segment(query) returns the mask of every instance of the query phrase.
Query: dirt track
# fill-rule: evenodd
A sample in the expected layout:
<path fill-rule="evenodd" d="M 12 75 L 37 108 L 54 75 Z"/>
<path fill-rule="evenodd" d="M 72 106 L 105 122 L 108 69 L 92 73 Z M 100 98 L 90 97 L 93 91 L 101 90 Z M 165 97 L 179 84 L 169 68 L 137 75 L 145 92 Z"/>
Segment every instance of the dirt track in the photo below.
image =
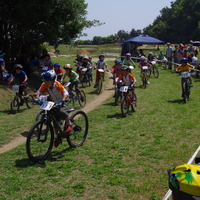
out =
<path fill-rule="evenodd" d="M 86 105 L 82 110 L 83 110 L 87 113 L 93 110 L 98 106 L 102 104 L 106 99 L 113 95 L 114 92 L 115 91 L 110 89 L 113 87 L 112 82 L 112 80 L 109 80 L 108 85 L 107 85 L 105 90 L 99 95 L 97 95 L 95 99 L 91 102 L 87 104 Z M 0 154 L 2 154 L 26 142 L 26 137 L 20 136 L 9 142 L 11 143 L 6 144 L 0 148 Z"/>

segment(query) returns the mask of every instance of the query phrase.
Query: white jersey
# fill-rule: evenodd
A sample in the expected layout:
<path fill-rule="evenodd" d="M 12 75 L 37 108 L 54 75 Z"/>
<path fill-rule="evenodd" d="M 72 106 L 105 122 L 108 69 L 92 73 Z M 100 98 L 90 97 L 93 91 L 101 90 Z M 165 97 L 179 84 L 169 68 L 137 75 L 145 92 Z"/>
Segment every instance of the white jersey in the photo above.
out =
<path fill-rule="evenodd" d="M 101 61 L 99 59 L 96 63 L 98 69 L 105 69 L 103 68 L 108 65 L 107 64 L 105 61 Z"/>

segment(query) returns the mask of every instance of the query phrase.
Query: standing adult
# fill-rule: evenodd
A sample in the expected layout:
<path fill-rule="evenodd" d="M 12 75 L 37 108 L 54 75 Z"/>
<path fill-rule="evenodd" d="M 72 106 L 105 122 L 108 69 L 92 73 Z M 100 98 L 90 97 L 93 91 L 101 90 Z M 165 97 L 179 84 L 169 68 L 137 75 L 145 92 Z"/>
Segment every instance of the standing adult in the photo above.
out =
<path fill-rule="evenodd" d="M 172 69 L 172 61 L 173 53 L 173 49 L 168 41 L 167 46 L 166 53 L 166 57 L 168 61 L 168 69 Z"/>

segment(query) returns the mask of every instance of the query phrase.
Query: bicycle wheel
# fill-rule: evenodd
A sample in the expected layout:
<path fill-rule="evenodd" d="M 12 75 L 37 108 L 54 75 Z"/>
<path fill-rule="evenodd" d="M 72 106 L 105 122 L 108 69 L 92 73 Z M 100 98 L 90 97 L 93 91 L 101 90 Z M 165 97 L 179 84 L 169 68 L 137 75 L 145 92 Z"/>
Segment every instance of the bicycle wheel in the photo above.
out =
<path fill-rule="evenodd" d="M 77 147 L 81 146 L 85 142 L 88 132 L 88 125 L 89 127 L 87 115 L 82 111 L 77 111 L 77 112 L 73 114 L 70 118 L 71 121 L 73 126 L 73 130 L 68 134 L 67 135 L 67 140 L 68 144 L 72 147 Z"/>
<path fill-rule="evenodd" d="M 118 88 L 115 88 L 115 105 L 118 105 L 121 99 L 121 96 L 119 91 Z"/>
<path fill-rule="evenodd" d="M 143 84 L 142 86 L 145 90 L 147 86 L 147 75 L 144 73 L 142 76 L 142 80 Z"/>
<path fill-rule="evenodd" d="M 98 95 L 99 94 L 100 94 L 102 89 L 103 81 L 100 77 L 96 90 Z"/>
<path fill-rule="evenodd" d="M 159 72 L 157 67 L 154 67 L 153 70 L 153 74 L 155 78 L 158 78 L 159 76 Z"/>
<path fill-rule="evenodd" d="M 129 112 L 129 105 L 127 101 L 127 98 L 124 96 L 123 95 L 121 102 L 121 112 L 123 117 L 127 117 L 127 116 Z"/>
<path fill-rule="evenodd" d="M 18 96 L 15 96 L 13 100 L 11 101 L 10 106 L 12 113 L 14 114 L 18 112 L 19 112 L 20 102 L 20 100 Z"/>
<path fill-rule="evenodd" d="M 30 110 L 34 105 L 34 99 L 32 95 L 29 95 L 28 98 L 25 98 L 26 105 Z"/>
<path fill-rule="evenodd" d="M 36 121 L 41 120 L 43 117 L 45 113 L 45 111 L 44 110 L 40 110 L 37 114 L 36 117 Z"/>
<path fill-rule="evenodd" d="M 74 108 L 74 99 L 71 95 L 71 97 L 69 97 L 69 99 L 67 103 L 67 106 L 64 106 L 68 109 Z"/>
<path fill-rule="evenodd" d="M 137 98 L 136 94 L 134 94 L 133 101 L 131 103 L 131 108 L 133 112 L 136 112 L 137 108 Z"/>
<path fill-rule="evenodd" d="M 34 162 L 38 162 L 42 160 L 45 160 L 51 152 L 53 144 L 54 138 L 54 133 L 52 125 L 50 123 L 46 123 L 46 120 L 42 120 L 35 122 L 35 123 L 29 132 L 26 142 L 26 148 L 27 154 L 30 160 Z"/>
<path fill-rule="evenodd" d="M 183 92 L 182 90 L 183 101 L 186 103 L 188 99 L 187 94 L 187 88 L 186 84 L 187 86 L 186 82 L 184 82 L 182 88 Z"/>
<path fill-rule="evenodd" d="M 77 92 L 78 100 L 80 106 L 83 107 L 85 106 L 86 102 L 86 96 L 84 91 L 83 90 L 79 90 L 81 91 Z"/>

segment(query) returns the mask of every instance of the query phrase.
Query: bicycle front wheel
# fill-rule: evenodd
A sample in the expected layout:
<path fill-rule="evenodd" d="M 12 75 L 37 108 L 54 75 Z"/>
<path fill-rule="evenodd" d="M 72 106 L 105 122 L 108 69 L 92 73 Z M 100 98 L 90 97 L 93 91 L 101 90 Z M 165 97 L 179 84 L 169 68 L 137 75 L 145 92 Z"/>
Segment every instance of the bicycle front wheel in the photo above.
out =
<path fill-rule="evenodd" d="M 182 87 L 182 91 L 183 101 L 186 103 L 188 99 L 187 92 L 187 86 L 186 82 L 184 82 Z"/>
<path fill-rule="evenodd" d="M 159 76 L 159 72 L 157 67 L 154 67 L 153 70 L 153 74 L 155 78 L 158 78 Z"/>
<path fill-rule="evenodd" d="M 29 95 L 28 98 L 25 99 L 26 105 L 30 110 L 34 105 L 34 100 L 33 96 Z"/>
<path fill-rule="evenodd" d="M 14 114 L 18 112 L 19 112 L 20 102 L 20 100 L 18 96 L 15 96 L 13 100 L 11 101 L 10 106 L 12 113 Z"/>
<path fill-rule="evenodd" d="M 103 80 L 100 78 L 96 89 L 98 95 L 99 94 L 100 94 L 102 90 Z"/>
<path fill-rule="evenodd" d="M 89 127 L 87 115 L 82 111 L 78 111 L 74 113 L 70 118 L 71 121 L 73 126 L 73 130 L 68 134 L 67 135 L 67 140 L 68 144 L 72 147 L 77 147 L 81 146 L 85 142 L 88 132 L 88 125 Z"/>
<path fill-rule="evenodd" d="M 38 162 L 42 160 L 45 160 L 51 152 L 53 144 L 54 138 L 54 133 L 52 125 L 50 123 L 46 123 L 46 120 L 42 120 L 35 122 L 35 123 L 29 132 L 26 143 L 26 148 L 27 154 L 30 160 L 34 162 Z"/>
<path fill-rule="evenodd" d="M 136 94 L 134 94 L 133 99 L 133 101 L 131 103 L 131 108 L 133 112 L 136 112 L 137 108 L 137 98 Z"/>
<path fill-rule="evenodd" d="M 123 117 L 127 117 L 127 116 L 129 113 L 129 105 L 127 101 L 127 99 L 124 95 L 122 98 L 121 105 L 121 112 Z"/>
<path fill-rule="evenodd" d="M 142 86 L 145 90 L 147 86 L 147 75 L 145 74 L 143 74 L 142 79 L 143 85 Z"/>
<path fill-rule="evenodd" d="M 86 105 L 86 96 L 84 91 L 83 90 L 79 90 L 81 91 L 77 92 L 78 100 L 80 106 L 83 107 Z"/>

